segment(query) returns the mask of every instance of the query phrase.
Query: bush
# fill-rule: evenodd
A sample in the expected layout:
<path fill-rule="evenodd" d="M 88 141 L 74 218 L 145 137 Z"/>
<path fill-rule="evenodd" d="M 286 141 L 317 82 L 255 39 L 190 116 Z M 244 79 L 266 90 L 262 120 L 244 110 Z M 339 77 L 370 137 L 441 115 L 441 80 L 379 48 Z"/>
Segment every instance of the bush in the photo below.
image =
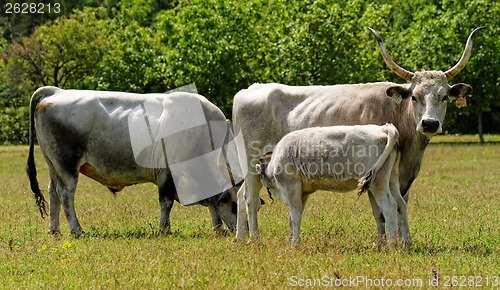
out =
<path fill-rule="evenodd" d="M 14 107 L 8 107 L 0 109 L 0 144 L 7 145 L 16 144 L 29 144 L 29 107 L 12 108 Z"/>

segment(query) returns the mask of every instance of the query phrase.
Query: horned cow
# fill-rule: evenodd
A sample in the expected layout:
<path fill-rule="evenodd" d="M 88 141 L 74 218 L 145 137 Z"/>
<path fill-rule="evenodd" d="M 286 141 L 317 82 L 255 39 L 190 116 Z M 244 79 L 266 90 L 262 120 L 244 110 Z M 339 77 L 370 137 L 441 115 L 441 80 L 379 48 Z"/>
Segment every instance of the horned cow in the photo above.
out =
<path fill-rule="evenodd" d="M 473 31 L 468 38 L 464 52 L 458 63 L 446 72 L 438 71 L 409 72 L 397 65 L 390 57 L 379 35 L 371 29 L 377 40 L 379 48 L 384 60 L 391 70 L 410 83 L 400 84 L 386 82 L 324 86 L 290 86 L 279 84 L 255 84 L 246 89 L 240 91 L 235 95 L 233 103 L 233 120 L 236 134 L 239 141 L 237 145 L 241 168 L 247 168 L 244 184 L 238 192 L 238 218 L 236 240 L 245 240 L 249 231 L 251 240 L 259 239 L 257 212 L 259 208 L 259 193 L 261 182 L 255 168 L 258 159 L 270 152 L 283 136 L 291 132 L 305 128 L 344 125 L 361 125 L 370 124 L 383 125 L 391 122 L 399 131 L 400 152 L 399 177 L 400 191 L 406 201 L 408 201 L 410 187 L 418 174 L 425 149 L 432 135 L 441 132 L 448 99 L 454 100 L 472 94 L 472 89 L 469 85 L 460 83 L 452 86 L 448 85 L 448 81 L 458 74 L 466 65 L 471 54 L 473 37 L 482 27 Z M 373 210 L 380 236 L 385 236 L 385 222 L 382 210 L 376 206 L 373 195 L 369 190 L 368 195 L 373 206 Z"/>

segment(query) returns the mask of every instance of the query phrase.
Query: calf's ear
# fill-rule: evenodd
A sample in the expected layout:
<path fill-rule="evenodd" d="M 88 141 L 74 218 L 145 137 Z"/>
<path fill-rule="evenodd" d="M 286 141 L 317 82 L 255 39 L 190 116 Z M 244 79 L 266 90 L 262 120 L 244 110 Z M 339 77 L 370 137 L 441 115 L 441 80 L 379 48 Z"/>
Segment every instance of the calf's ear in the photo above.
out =
<path fill-rule="evenodd" d="M 463 83 L 458 83 L 460 84 L 456 84 L 451 87 L 448 93 L 448 95 L 450 98 L 451 99 L 456 99 L 460 97 L 461 96 L 465 97 L 471 94 L 473 90 L 471 86 Z"/>
<path fill-rule="evenodd" d="M 410 91 L 406 88 L 399 86 L 391 86 L 393 87 L 389 87 L 386 91 L 387 96 L 391 97 L 395 102 L 399 104 L 402 100 L 406 98 L 410 95 Z"/>

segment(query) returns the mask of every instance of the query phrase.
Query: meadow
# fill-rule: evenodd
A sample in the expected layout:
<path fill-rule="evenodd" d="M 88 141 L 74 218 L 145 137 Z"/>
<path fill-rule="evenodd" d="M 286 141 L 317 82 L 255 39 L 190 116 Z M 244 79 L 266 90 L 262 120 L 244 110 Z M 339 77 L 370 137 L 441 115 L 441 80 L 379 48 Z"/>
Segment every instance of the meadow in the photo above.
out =
<path fill-rule="evenodd" d="M 156 187 L 148 184 L 129 187 L 115 195 L 93 180 L 81 176 L 76 195 L 76 212 L 86 234 L 78 238 L 71 237 L 66 219 L 61 215 L 61 236 L 55 237 L 48 234 L 48 220 L 39 216 L 24 170 L 28 150 L 27 146 L 0 147 L 0 285 L 4 288 L 160 288 L 183 287 L 208 288 L 286 288 L 290 286 L 339 285 L 389 288 L 400 285 L 412 288 L 435 286 L 499 286 L 500 280 L 500 136 L 485 136 L 487 144 L 477 144 L 477 136 L 436 136 L 427 148 L 420 173 L 411 189 L 409 205 L 409 220 L 414 244 L 409 249 L 393 248 L 379 251 L 376 244 L 376 229 L 367 195 L 357 196 L 355 192 L 343 193 L 316 192 L 310 199 L 304 213 L 300 246 L 292 249 L 286 242 L 288 234 L 287 208 L 277 199 L 272 203 L 264 190 L 260 193 L 266 203 L 258 213 L 262 243 L 249 245 L 234 242 L 234 234 L 219 235 L 212 231 L 208 210 L 200 206 L 185 207 L 175 204 L 171 216 L 173 235 L 163 235 L 157 232 L 160 212 Z M 44 190 L 48 184 L 48 170 L 38 147 L 35 154 L 39 181 Z"/>

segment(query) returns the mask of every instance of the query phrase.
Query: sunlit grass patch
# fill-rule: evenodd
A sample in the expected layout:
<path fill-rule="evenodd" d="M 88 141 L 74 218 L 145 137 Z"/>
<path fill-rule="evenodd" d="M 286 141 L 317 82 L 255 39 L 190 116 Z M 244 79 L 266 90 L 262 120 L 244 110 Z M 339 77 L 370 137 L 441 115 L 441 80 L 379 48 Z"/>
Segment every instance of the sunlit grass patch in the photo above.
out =
<path fill-rule="evenodd" d="M 175 204 L 171 214 L 172 234 L 164 235 L 158 231 L 160 212 L 157 189 L 154 185 L 135 185 L 114 195 L 101 185 L 82 176 L 76 194 L 76 211 L 85 232 L 80 238 L 72 237 L 63 213 L 60 218 L 62 235 L 55 237 L 48 234 L 48 219 L 41 218 L 34 202 L 24 170 L 28 147 L 0 147 L 0 279 L 4 288 L 169 288 L 173 287 L 206 288 L 222 287 L 267 288 L 286 288 L 293 284 L 293 279 L 330 277 L 334 280 L 360 276 L 375 279 L 421 279 L 425 288 L 433 276 L 498 276 L 500 268 L 500 144 L 449 144 L 429 144 L 426 150 L 420 174 L 411 188 L 409 206 L 409 219 L 413 242 L 409 249 L 393 248 L 380 251 L 377 246 L 376 224 L 366 194 L 358 198 L 355 192 L 342 193 L 318 192 L 310 197 L 303 216 L 300 247 L 292 248 L 288 245 L 288 208 L 278 200 L 271 202 L 264 189 L 261 194 L 266 203 L 259 212 L 259 223 L 262 239 L 260 244 L 234 243 L 234 234 L 219 235 L 212 231 L 209 212 L 201 206 L 185 207 Z M 36 154 L 39 182 L 47 199 L 48 171 L 38 148 Z"/>

